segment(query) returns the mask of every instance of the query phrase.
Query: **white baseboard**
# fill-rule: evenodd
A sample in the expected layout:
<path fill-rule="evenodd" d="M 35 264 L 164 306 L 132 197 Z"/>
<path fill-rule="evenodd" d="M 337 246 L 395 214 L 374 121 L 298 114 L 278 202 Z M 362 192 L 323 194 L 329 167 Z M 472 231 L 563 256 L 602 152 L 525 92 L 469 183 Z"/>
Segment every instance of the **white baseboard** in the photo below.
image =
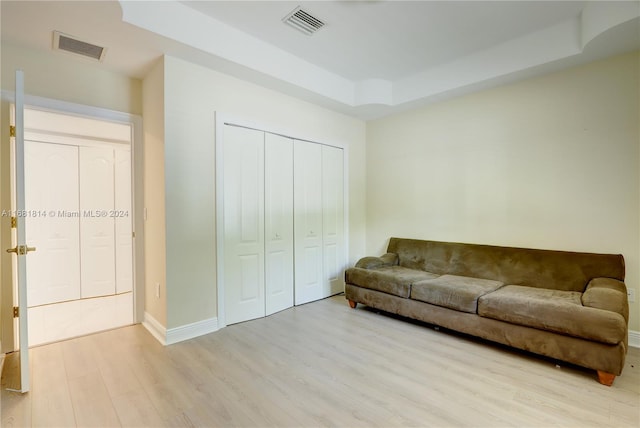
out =
<path fill-rule="evenodd" d="M 147 312 L 145 311 L 143 320 L 142 325 L 163 345 L 167 345 L 166 340 L 167 331 L 165 327 L 161 324 L 152 316 Z"/>
<path fill-rule="evenodd" d="M 142 324 L 162 345 L 169 345 L 190 339 L 217 331 L 218 331 L 218 321 L 216 317 L 169 329 L 167 329 L 162 325 L 152 316 L 149 313 L 145 312 Z"/>
<path fill-rule="evenodd" d="M 214 332 L 218 331 L 218 321 L 216 316 L 215 317 L 174 328 L 168 329 L 166 332 L 166 344 L 168 345 L 176 343 Z"/>
<path fill-rule="evenodd" d="M 168 330 L 163 326 L 152 316 L 145 311 L 142 325 L 163 345 L 169 345 L 217 331 L 219 329 L 217 317 L 212 318 L 194 323 L 174 328 Z M 629 330 L 628 335 L 628 342 L 630 347 L 640 348 L 640 331 Z"/>

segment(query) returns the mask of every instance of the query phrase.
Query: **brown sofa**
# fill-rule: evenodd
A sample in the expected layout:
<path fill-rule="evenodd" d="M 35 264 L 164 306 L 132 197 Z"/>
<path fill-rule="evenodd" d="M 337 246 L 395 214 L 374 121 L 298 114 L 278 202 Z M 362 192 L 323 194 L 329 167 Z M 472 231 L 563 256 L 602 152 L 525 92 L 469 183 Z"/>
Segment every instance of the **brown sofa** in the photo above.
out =
<path fill-rule="evenodd" d="M 365 257 L 345 272 L 345 294 L 352 309 L 359 303 L 388 312 L 415 319 L 596 370 L 601 383 L 610 386 L 623 369 L 628 343 L 628 301 L 624 282 L 625 269 L 623 255 L 583 253 L 391 238 L 386 255 L 379 257 Z"/>

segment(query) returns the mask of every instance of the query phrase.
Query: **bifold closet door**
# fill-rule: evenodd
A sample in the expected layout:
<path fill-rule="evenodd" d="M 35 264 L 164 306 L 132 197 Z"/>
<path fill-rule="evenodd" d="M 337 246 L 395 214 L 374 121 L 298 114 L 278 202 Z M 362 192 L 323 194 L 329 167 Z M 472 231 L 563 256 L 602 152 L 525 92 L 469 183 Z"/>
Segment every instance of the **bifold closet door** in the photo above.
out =
<path fill-rule="evenodd" d="M 133 219 L 132 202 L 131 152 L 129 148 L 125 149 L 115 149 L 115 164 L 114 168 L 115 180 L 114 206 L 115 236 L 115 241 L 116 292 L 118 294 L 128 292 L 133 290 L 133 238 L 132 234 L 133 230 L 132 223 Z"/>
<path fill-rule="evenodd" d="M 324 281 L 323 298 L 344 291 L 344 253 L 345 249 L 344 222 L 344 172 L 343 149 L 329 146 L 322 146 L 322 185 L 323 257 Z"/>
<path fill-rule="evenodd" d="M 323 282 L 323 235 L 322 228 L 323 224 L 322 189 L 322 145 L 296 140 L 294 144 L 294 198 L 295 238 L 295 304 L 298 305 L 326 297 Z"/>
<path fill-rule="evenodd" d="M 288 138 L 265 132 L 265 274 L 266 316 L 293 306 L 294 271 L 293 260 L 293 141 Z"/>
<path fill-rule="evenodd" d="M 80 220 L 78 186 L 78 147 L 29 141 L 25 141 L 25 207 L 31 215 L 25 216 L 26 228 L 26 241 L 38 250 L 30 253 L 27 268 L 28 287 L 27 294 L 28 305 L 32 307 L 76 299 L 80 298 L 80 243 L 79 226 Z"/>
<path fill-rule="evenodd" d="M 218 148 L 222 161 L 222 251 L 220 251 L 224 289 L 225 324 L 231 324 L 261 317 L 297 305 L 324 298 L 343 290 L 344 250 L 344 192 L 343 149 L 289 138 L 261 131 L 223 124 L 223 135 Z"/>
<path fill-rule="evenodd" d="M 225 316 L 227 325 L 265 316 L 264 217 L 264 133 L 244 128 L 225 125 L 222 150 L 224 162 L 223 180 L 224 228 L 224 282 Z"/>
<path fill-rule="evenodd" d="M 80 222 L 81 254 L 81 297 L 85 298 L 112 295 L 116 293 L 115 280 L 115 226 L 113 214 L 114 208 L 114 152 L 113 148 L 97 147 L 79 147 L 79 188 L 81 217 Z"/>

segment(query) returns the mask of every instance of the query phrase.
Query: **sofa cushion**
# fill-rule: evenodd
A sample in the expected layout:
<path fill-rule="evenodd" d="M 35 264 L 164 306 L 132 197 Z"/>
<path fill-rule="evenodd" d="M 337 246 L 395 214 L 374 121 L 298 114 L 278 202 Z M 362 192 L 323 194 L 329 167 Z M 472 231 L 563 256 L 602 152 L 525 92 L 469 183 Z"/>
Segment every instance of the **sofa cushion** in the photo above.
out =
<path fill-rule="evenodd" d="M 397 266 L 384 266 L 376 269 L 365 269 L 356 267 L 347 269 L 345 273 L 345 279 L 347 283 L 370 289 L 379 291 L 401 297 L 408 298 L 410 294 L 411 284 L 423 280 L 437 277 L 437 275 L 419 270 L 415 270 Z"/>
<path fill-rule="evenodd" d="M 398 254 L 399 260 L 398 265 L 413 269 L 418 269 L 442 275 L 447 274 L 498 280 L 506 284 L 514 284 L 533 287 L 583 292 L 588 281 L 593 278 L 602 277 L 613 278 L 623 282 L 625 275 L 624 257 L 619 254 L 597 254 L 494 246 L 408 239 L 390 238 L 387 252 Z"/>
<path fill-rule="evenodd" d="M 616 344 L 623 341 L 626 331 L 626 323 L 622 315 L 611 311 L 583 306 L 581 301 L 582 293 L 578 292 L 555 290 L 512 285 L 507 285 L 495 291 L 480 297 L 478 303 L 478 315 L 511 323 L 601 342 L 611 344 Z"/>
<path fill-rule="evenodd" d="M 443 275 L 438 278 L 420 281 L 413 284 L 410 295 L 411 299 L 417 300 L 440 306 L 471 313 L 477 313 L 477 302 L 479 297 L 492 291 L 496 290 L 502 286 L 503 282 L 469 277 L 450 275 Z"/>

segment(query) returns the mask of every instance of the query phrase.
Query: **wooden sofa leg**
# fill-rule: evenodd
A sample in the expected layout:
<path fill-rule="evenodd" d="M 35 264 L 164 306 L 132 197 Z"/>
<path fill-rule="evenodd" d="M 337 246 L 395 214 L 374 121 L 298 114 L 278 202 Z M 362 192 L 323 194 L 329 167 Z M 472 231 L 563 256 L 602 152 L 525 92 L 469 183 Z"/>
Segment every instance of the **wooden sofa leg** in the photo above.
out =
<path fill-rule="evenodd" d="M 616 376 L 613 374 L 597 370 L 598 378 L 598 379 L 600 383 L 607 386 L 611 386 L 613 383 Z"/>
<path fill-rule="evenodd" d="M 353 301 L 354 300 L 347 299 L 350 307 L 353 309 L 355 309 L 357 305 L 357 302 Z"/>

